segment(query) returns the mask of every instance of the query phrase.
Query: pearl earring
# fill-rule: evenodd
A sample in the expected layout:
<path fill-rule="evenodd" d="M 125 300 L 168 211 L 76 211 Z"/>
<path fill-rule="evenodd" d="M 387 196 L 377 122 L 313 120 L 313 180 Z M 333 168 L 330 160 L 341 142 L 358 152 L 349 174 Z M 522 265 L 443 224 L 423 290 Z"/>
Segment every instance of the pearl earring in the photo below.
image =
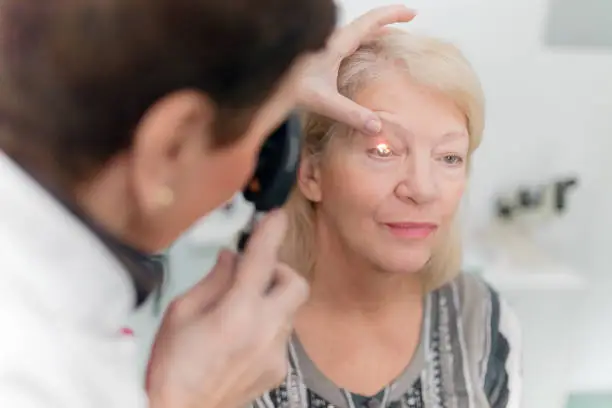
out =
<path fill-rule="evenodd" d="M 172 205 L 175 199 L 173 190 L 169 186 L 164 186 L 159 189 L 156 194 L 155 200 L 158 207 L 162 208 L 166 208 Z"/>

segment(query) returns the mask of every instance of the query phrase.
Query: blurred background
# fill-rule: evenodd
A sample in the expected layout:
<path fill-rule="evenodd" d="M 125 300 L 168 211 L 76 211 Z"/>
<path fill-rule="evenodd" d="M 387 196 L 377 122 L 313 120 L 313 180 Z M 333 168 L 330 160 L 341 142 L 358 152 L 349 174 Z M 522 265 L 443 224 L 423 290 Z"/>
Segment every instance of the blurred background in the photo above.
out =
<path fill-rule="evenodd" d="M 479 72 L 487 97 L 487 124 L 483 145 L 476 155 L 469 190 L 462 207 L 465 240 L 465 271 L 481 274 L 510 301 L 521 319 L 524 341 L 525 408 L 612 407 L 612 234 L 612 169 L 609 164 L 612 157 L 612 0 L 413 0 L 405 4 L 418 10 L 420 15 L 405 28 L 442 37 L 458 44 Z M 152 301 L 135 315 L 130 323 L 140 342 L 143 368 L 163 309 L 171 299 L 203 276 L 213 263 L 218 248 L 231 242 L 236 231 L 248 221 L 250 208 L 238 197 L 233 204 L 204 220 L 171 248 L 168 278 L 159 302 Z M 386 0 L 341 0 L 343 23 L 374 7 L 390 3 Z"/>

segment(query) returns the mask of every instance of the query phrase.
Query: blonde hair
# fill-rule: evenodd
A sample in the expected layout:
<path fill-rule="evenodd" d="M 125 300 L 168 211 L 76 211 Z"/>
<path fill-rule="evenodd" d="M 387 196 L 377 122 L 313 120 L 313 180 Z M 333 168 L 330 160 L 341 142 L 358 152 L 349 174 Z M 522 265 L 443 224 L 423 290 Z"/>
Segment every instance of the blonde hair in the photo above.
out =
<path fill-rule="evenodd" d="M 340 93 L 349 98 L 354 97 L 357 92 L 391 68 L 403 70 L 417 83 L 440 92 L 452 100 L 465 116 L 469 135 L 469 157 L 481 142 L 484 125 L 484 96 L 476 73 L 461 52 L 453 45 L 434 38 L 412 34 L 398 29 L 392 29 L 371 42 L 361 46 L 357 51 L 342 62 L 338 78 L 338 86 Z M 308 278 L 316 261 L 314 221 L 315 213 L 314 204 L 307 199 L 296 185 L 286 206 L 290 221 L 287 239 L 281 250 L 281 259 Z M 461 245 L 457 225 L 453 225 L 447 236 L 433 252 L 430 260 L 420 272 L 425 290 L 432 290 L 449 281 L 460 272 L 461 256 Z M 340 124 L 319 115 L 307 114 L 304 118 L 303 156 L 320 157 L 331 139 L 343 133 Z"/>

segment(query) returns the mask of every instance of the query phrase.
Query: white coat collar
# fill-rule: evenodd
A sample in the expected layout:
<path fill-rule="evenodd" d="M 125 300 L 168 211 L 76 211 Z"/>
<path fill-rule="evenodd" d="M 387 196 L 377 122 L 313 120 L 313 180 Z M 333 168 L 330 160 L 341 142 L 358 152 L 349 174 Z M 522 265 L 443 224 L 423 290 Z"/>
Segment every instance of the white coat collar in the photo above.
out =
<path fill-rule="evenodd" d="M 59 318 L 63 321 L 68 318 L 78 324 L 111 330 L 117 330 L 134 307 L 135 296 L 131 280 L 123 267 L 98 238 L 79 220 L 66 209 L 0 151 L 0 246 L 2 254 L 0 258 L 0 284 L 14 285 L 20 296 L 27 296 L 33 307 L 40 307 L 49 318 Z"/>

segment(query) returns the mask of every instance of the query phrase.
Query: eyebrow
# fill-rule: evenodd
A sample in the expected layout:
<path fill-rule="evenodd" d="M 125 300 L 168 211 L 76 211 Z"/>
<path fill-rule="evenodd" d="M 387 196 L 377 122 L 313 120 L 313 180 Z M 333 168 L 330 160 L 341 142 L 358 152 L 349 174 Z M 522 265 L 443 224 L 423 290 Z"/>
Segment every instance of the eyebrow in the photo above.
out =
<path fill-rule="evenodd" d="M 439 136 L 439 140 L 458 139 L 458 138 L 469 137 L 469 134 L 464 130 L 454 130 L 445 133 Z M 383 130 L 385 127 L 385 122 L 400 129 L 404 132 L 414 137 L 414 133 L 410 129 L 406 127 L 402 124 L 394 120 L 390 120 L 385 117 L 381 117 L 383 124 Z"/>
<path fill-rule="evenodd" d="M 440 138 L 441 139 L 453 139 L 458 138 L 469 137 L 469 134 L 465 131 L 460 130 L 462 131 L 451 131 L 443 134 Z"/>
<path fill-rule="evenodd" d="M 414 137 L 414 133 L 408 128 L 407 128 L 401 123 L 397 121 L 392 113 L 382 110 L 374 110 L 381 120 L 383 124 L 383 130 L 385 127 L 385 122 L 393 126 L 399 127 L 402 131 Z M 465 137 L 469 138 L 469 133 L 465 130 L 455 130 L 447 132 L 441 135 L 438 139 L 440 142 L 444 142 Z"/>

